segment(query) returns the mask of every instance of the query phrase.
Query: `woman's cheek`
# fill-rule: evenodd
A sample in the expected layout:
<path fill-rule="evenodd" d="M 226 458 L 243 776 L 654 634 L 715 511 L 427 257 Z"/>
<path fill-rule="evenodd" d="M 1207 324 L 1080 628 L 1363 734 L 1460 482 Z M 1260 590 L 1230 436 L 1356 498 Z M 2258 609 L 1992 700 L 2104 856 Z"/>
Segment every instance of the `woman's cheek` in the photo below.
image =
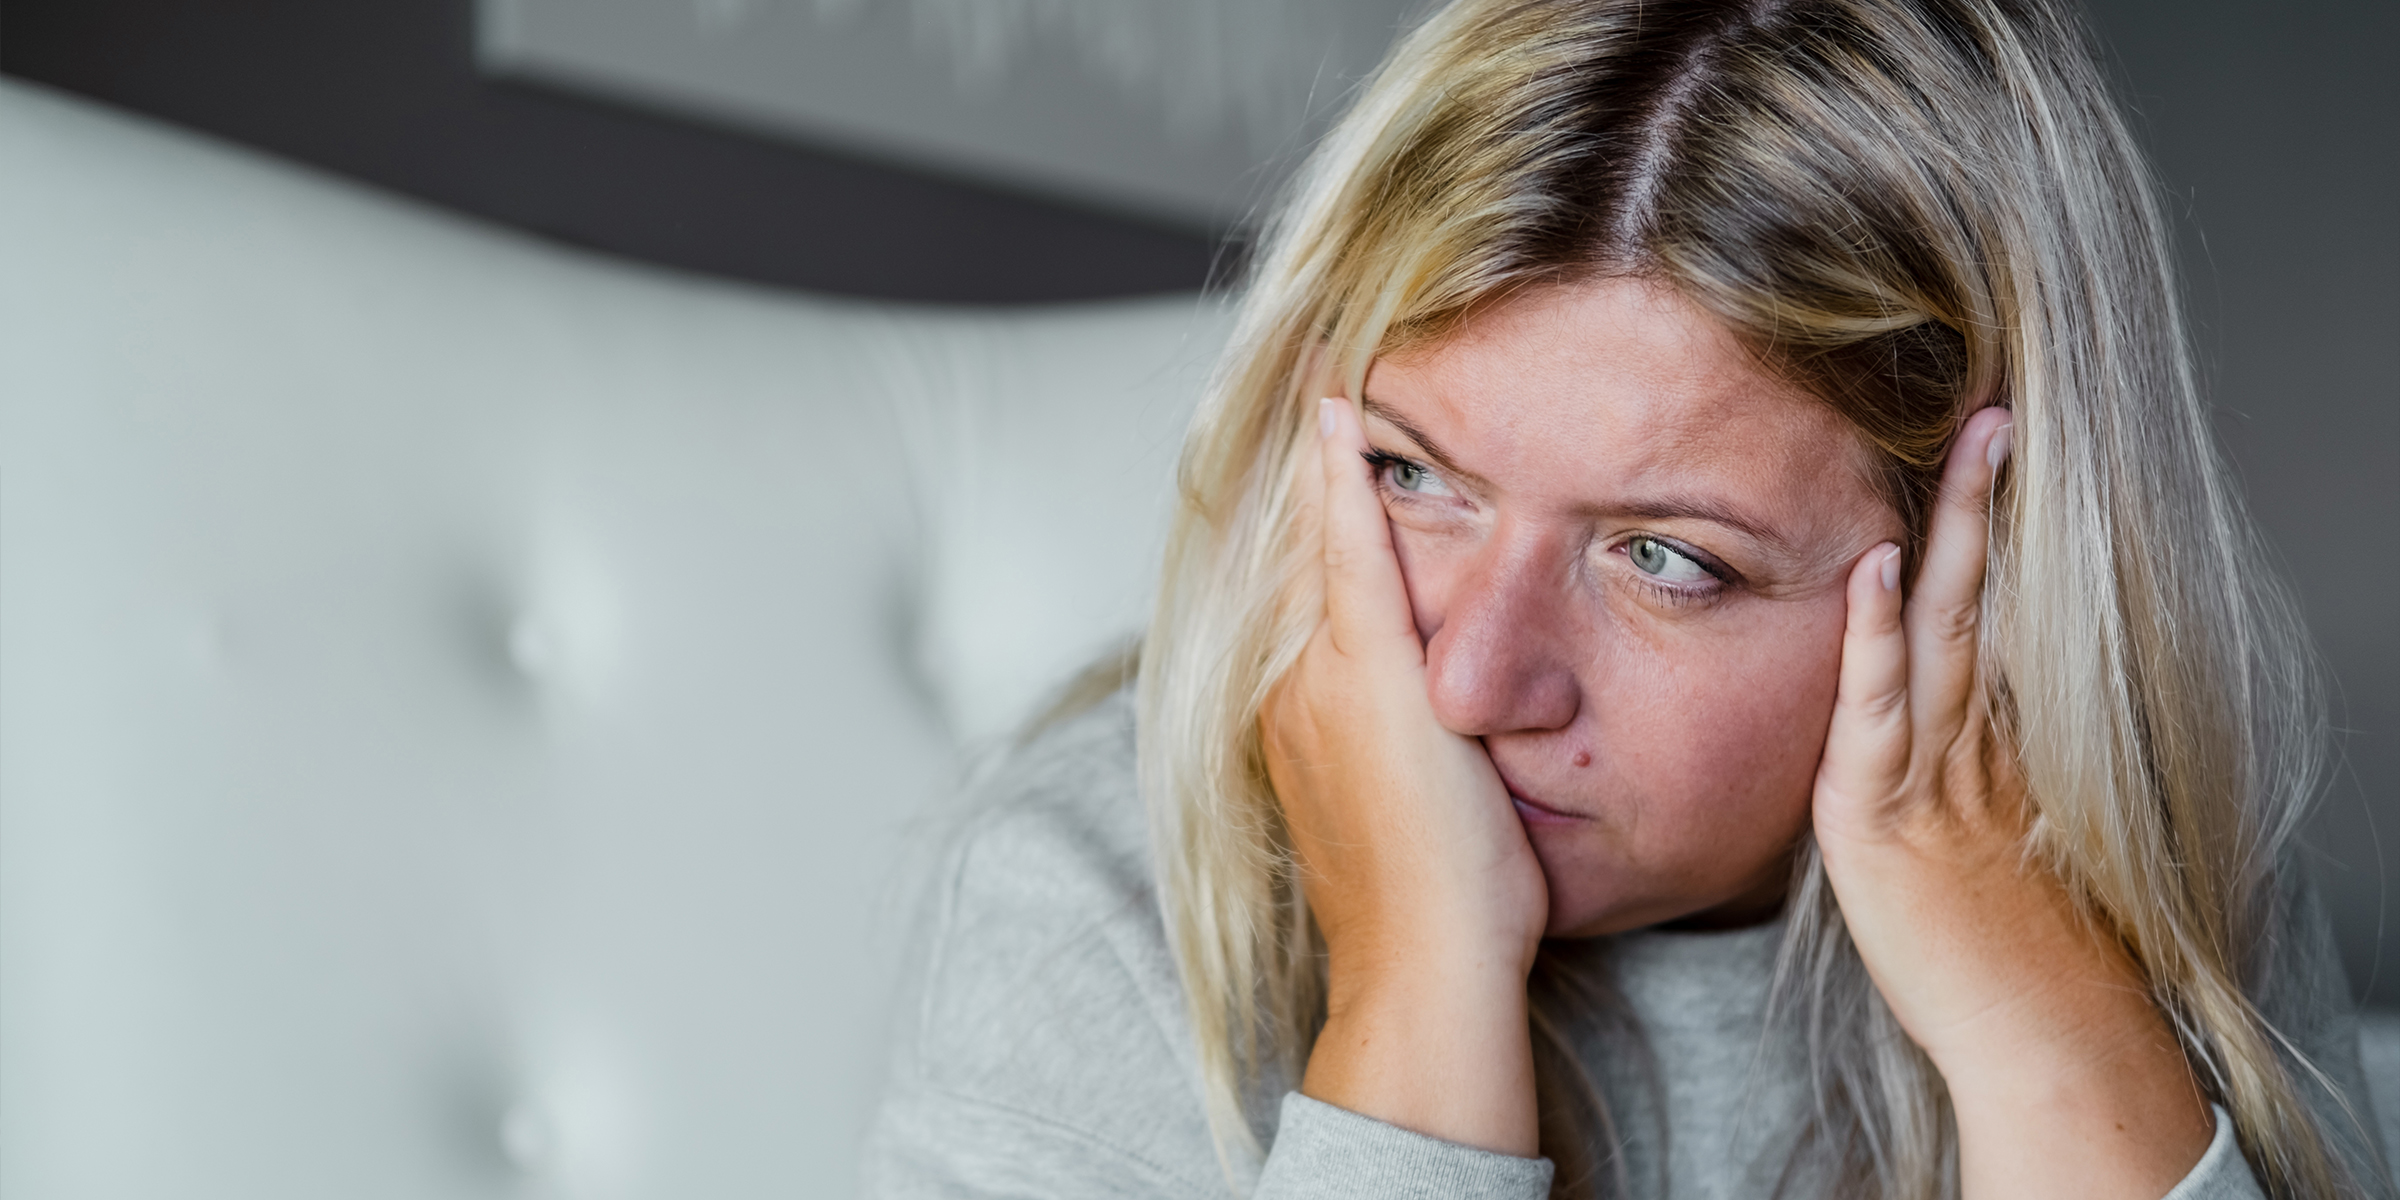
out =
<path fill-rule="evenodd" d="M 1706 719 L 1711 741 L 1707 758 L 1739 768 L 1757 802 L 1803 816 L 1827 730 L 1838 680 L 1841 616 L 1836 604 L 1829 624 L 1819 605 L 1769 606 L 1782 609 L 1759 635 L 1730 644 L 1710 675 L 1715 679 Z M 1739 787 L 1736 780 L 1721 781 L 1731 789 Z"/>
<path fill-rule="evenodd" d="M 1761 604 L 1738 636 L 1695 639 L 1656 657 L 1644 703 L 1629 707 L 1650 717 L 1632 741 L 1679 765 L 1675 815 L 1669 822 L 1685 847 L 1742 845 L 1761 855 L 1774 855 L 1805 827 L 1810 791 L 1831 712 L 1839 662 L 1839 615 L 1827 637 L 1821 612 L 1795 611 L 1781 604 Z"/>
<path fill-rule="evenodd" d="M 1420 640 L 1429 643 L 1442 626 L 1451 587 L 1469 548 L 1461 546 L 1457 535 L 1417 529 L 1394 519 L 1390 526 L 1395 550 Z"/>

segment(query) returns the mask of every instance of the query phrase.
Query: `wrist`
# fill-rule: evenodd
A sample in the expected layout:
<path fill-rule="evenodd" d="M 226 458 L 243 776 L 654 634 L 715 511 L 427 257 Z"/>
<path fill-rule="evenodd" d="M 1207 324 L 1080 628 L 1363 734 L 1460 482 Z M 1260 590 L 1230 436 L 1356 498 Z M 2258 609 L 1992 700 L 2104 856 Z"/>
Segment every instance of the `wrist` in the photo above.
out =
<path fill-rule="evenodd" d="M 2212 1113 L 2166 1021 L 2144 1003 L 2145 1014 L 2068 1030 L 2054 1028 L 2013 1037 L 1997 1036 L 1980 1046 L 1957 1049 L 1935 1064 L 1944 1076 L 1959 1131 L 1962 1193 L 1970 1198 L 2021 1195 L 2159 1196 L 2185 1177 L 2205 1153 L 2216 1131 Z"/>
<path fill-rule="evenodd" d="M 1929 870 L 1922 857 L 1870 852 L 1851 856 L 1836 886 L 1855 943 L 1894 1015 L 1940 1073 L 1949 1092 L 1959 1131 L 1963 1193 L 1971 1198 L 2017 1194 L 2160 1195 L 2196 1163 L 2214 1134 L 2213 1121 L 2169 1022 L 2153 1002 L 2139 967 L 2113 936 L 2086 918 L 2060 886 L 2016 862 L 1946 861 Z"/>
<path fill-rule="evenodd" d="M 1327 1011 L 1329 1019 L 1348 1014 L 1390 1010 L 1461 1015 L 1487 1013 L 1524 1015 L 1529 964 L 1519 965 L 1514 955 L 1503 953 L 1439 953 L 1422 946 L 1402 951 L 1356 949 L 1331 951 L 1328 956 Z"/>
<path fill-rule="evenodd" d="M 1984 1101 L 2022 1108 L 2087 1102 L 2109 1106 L 2131 1097 L 2170 1094 L 2198 1097 L 2197 1084 L 2171 1027 L 2136 979 L 2097 975 L 2053 981 L 1952 1030 L 1923 1048 L 1963 1105 Z"/>
<path fill-rule="evenodd" d="M 1368 913 L 1333 915 L 1317 911 L 1318 924 L 1326 944 L 1330 992 L 1438 986 L 1446 982 L 1485 992 L 1502 986 L 1522 992 L 1542 941 L 1539 928 L 1519 928 L 1509 920 L 1476 912 L 1464 903 L 1441 903 L 1421 894 L 1406 912 L 1393 904 L 1378 905 Z"/>
<path fill-rule="evenodd" d="M 1538 1122 L 1528 1021 L 1528 1003 L 1522 975 L 1503 969 L 1459 969 L 1452 963 L 1383 959 L 1371 970 L 1333 971 L 1329 983 L 1327 1020 L 1312 1051 L 1301 1090 L 1312 1098 L 1430 1137 L 1520 1157 L 1539 1154 Z"/>

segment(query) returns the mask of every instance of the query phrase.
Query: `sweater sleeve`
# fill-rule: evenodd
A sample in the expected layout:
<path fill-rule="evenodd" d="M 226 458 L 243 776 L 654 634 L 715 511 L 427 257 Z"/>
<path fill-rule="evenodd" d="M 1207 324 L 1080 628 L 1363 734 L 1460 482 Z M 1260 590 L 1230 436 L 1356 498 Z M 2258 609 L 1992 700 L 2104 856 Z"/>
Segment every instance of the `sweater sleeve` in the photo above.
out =
<path fill-rule="evenodd" d="M 1291 1092 L 1283 1098 L 1278 1136 L 1262 1172 L 1253 1200 L 1364 1200 L 1380 1197 L 1404 1200 L 1541 1200 L 1548 1195 L 1554 1167 L 1549 1160 L 1521 1158 L 1467 1147 L 1418 1134 Z"/>
<path fill-rule="evenodd" d="M 886 1104 L 868 1154 L 868 1194 L 881 1200 L 986 1200 L 1038 1196 L 1063 1200 L 1151 1200 L 1164 1197 L 1222 1200 L 1237 1195 L 1231 1180 L 1191 1171 L 1192 1163 L 1161 1162 L 1137 1149 L 1013 1108 L 958 1094 L 921 1091 Z M 1283 1099 L 1279 1130 L 1249 1200 L 1545 1200 L 1552 1176 L 1551 1162 L 1488 1152 L 1429 1138 L 1293 1093 Z M 2189 1200 L 2227 1200 L 2247 1193 L 2193 1193 Z"/>
<path fill-rule="evenodd" d="M 1054 732 L 1007 764 L 937 870 L 935 894 L 920 933 L 918 978 L 898 1013 L 895 1067 L 864 1147 L 865 1194 L 875 1200 L 1125 1200 L 1172 1197 L 1213 1200 L 1545 1199 L 1553 1169 L 1547 1160 L 1513 1158 L 1427 1137 L 1287 1091 L 1289 1080 L 1261 1079 L 1245 1104 L 1252 1131 L 1269 1149 L 1263 1158 L 1236 1148 L 1222 1159 L 1208 1124 L 1196 1049 L 1145 864 L 1146 835 L 1130 770 L 1130 714 L 1113 704 Z"/>
<path fill-rule="evenodd" d="M 1146 871 L 1146 831 L 1131 774 L 1131 713 L 1114 702 L 1055 729 L 1002 764 L 953 829 L 935 869 L 912 956 L 913 982 L 895 1013 L 895 1062 L 865 1145 L 864 1194 L 877 1200 L 970 1200 L 1036 1196 L 1061 1200 L 1168 1197 L 1221 1200 L 1247 1188 L 1259 1164 L 1220 1161 L 1208 1122 L 1181 994 Z"/>

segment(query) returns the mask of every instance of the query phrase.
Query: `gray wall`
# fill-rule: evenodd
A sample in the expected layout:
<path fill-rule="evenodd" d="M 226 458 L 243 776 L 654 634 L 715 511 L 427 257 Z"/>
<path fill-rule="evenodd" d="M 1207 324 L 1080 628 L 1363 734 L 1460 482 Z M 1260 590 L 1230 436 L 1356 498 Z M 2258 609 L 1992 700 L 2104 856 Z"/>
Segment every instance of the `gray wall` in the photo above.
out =
<path fill-rule="evenodd" d="M 2178 209 L 2192 307 L 2224 441 L 2280 561 L 2268 565 L 2296 581 L 2311 629 L 2328 665 L 2341 768 L 2309 832 L 2317 876 L 2333 910 L 2353 985 L 2384 1006 L 2400 1006 L 2400 688 L 2400 85 L 2400 4 L 2379 0 L 2095 0 L 2093 13 Z"/>
<path fill-rule="evenodd" d="M 0 4 L 0 70 L 239 142 L 545 236 L 667 266 L 806 290 L 897 299 L 983 303 L 1066 300 L 1186 290 L 1206 279 L 1218 248 L 1208 237 L 892 165 L 488 78 L 475 67 L 473 0 L 7 0 Z"/>

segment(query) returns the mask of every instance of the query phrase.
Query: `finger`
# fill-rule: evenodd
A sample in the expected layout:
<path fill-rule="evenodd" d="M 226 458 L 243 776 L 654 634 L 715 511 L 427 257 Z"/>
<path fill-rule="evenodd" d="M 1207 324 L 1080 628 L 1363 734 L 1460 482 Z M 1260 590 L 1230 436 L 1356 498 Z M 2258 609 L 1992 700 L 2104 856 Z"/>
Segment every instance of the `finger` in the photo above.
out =
<path fill-rule="evenodd" d="M 1932 518 L 1925 557 L 1905 609 L 1912 671 L 1909 689 L 1920 736 L 1957 729 L 1965 719 L 1976 673 L 1982 590 L 1987 559 L 1992 488 L 2010 447 L 2012 419 L 2008 411 L 1993 406 L 1971 416 L 1952 445 Z"/>
<path fill-rule="evenodd" d="M 1895 794 L 1906 777 L 1911 744 L 1908 698 L 1909 647 L 1902 624 L 1902 604 L 1899 590 L 1900 550 L 1887 542 L 1865 553 L 1851 571 L 1847 586 L 1847 614 L 1835 707 L 1820 768 L 1818 794 L 1852 806 Z"/>
<path fill-rule="evenodd" d="M 1372 467 L 1363 457 L 1369 448 L 1355 410 L 1347 400 L 1331 398 L 1320 401 L 1320 458 L 1323 482 L 1324 561 L 1328 626 L 1336 649 L 1347 655 L 1356 655 L 1398 644 L 1422 654 L 1383 504 L 1374 489 Z"/>

